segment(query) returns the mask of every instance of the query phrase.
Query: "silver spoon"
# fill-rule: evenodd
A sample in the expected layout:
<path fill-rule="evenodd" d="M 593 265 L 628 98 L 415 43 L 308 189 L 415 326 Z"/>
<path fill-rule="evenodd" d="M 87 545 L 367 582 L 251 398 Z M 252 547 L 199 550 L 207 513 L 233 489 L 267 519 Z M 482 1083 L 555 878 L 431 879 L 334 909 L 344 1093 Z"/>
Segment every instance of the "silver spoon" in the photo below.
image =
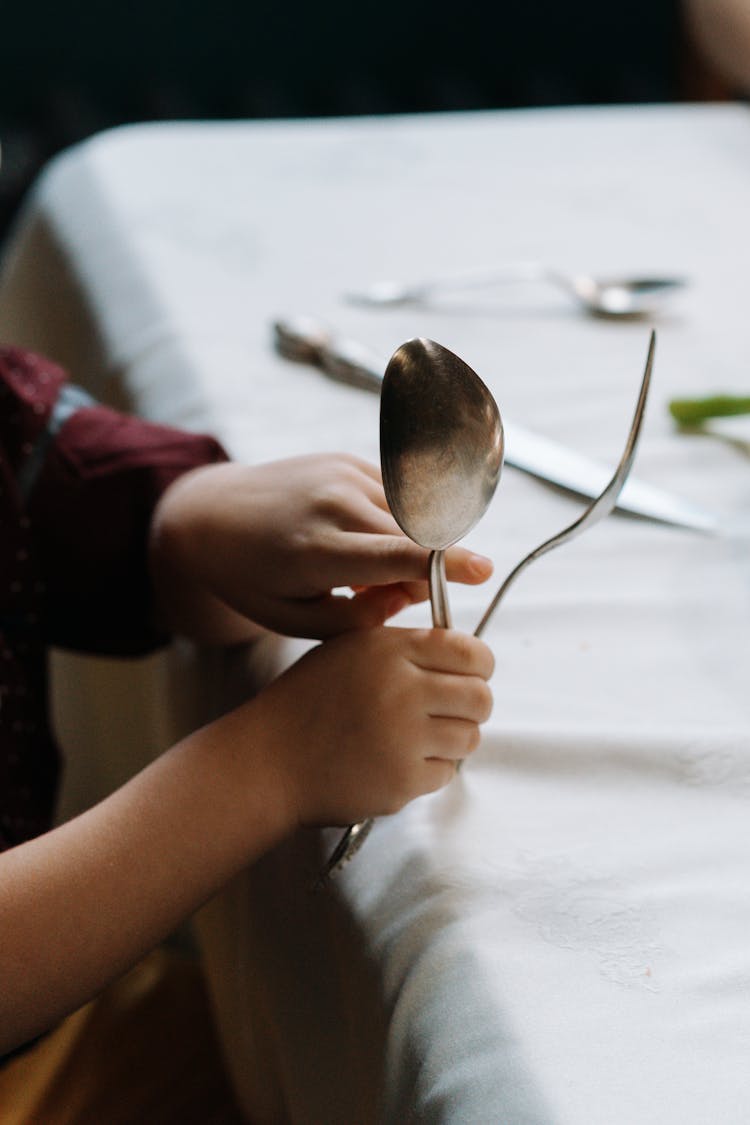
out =
<path fill-rule="evenodd" d="M 530 552 L 513 568 L 501 585 L 475 630 L 474 635 L 478 637 L 482 635 L 495 611 L 511 586 L 525 569 L 538 558 L 576 537 L 608 516 L 614 510 L 619 495 L 627 480 L 634 461 L 642 426 L 652 373 L 656 341 L 656 334 L 652 330 L 650 338 L 645 368 L 632 421 L 621 458 L 610 480 L 602 491 L 575 521 Z M 370 820 L 350 827 L 331 856 L 318 883 L 323 883 L 331 872 L 355 855 L 375 821 Z"/>
<path fill-rule="evenodd" d="M 572 274 L 532 262 L 500 269 L 477 271 L 466 274 L 413 283 L 385 281 L 374 284 L 362 291 L 348 295 L 347 299 L 353 303 L 371 306 L 398 306 L 411 303 L 427 303 L 434 297 L 463 290 L 519 282 L 547 282 L 563 290 L 591 314 L 612 318 L 625 317 L 635 318 L 652 312 L 659 299 L 686 284 L 682 277 L 629 277 L 597 278 L 582 274 Z"/>
<path fill-rule="evenodd" d="M 444 550 L 464 537 L 477 524 L 493 497 L 500 476 L 504 450 L 503 428 L 495 399 L 473 370 L 455 354 L 433 341 L 419 338 L 405 342 L 392 356 L 385 371 L 380 400 L 380 450 L 384 489 L 391 512 L 408 538 L 431 551 L 429 571 L 433 626 L 451 628 L 445 578 Z"/>
<path fill-rule="evenodd" d="M 474 371 L 455 354 L 433 341 L 417 337 L 400 346 L 389 360 L 383 380 L 380 404 L 380 456 L 385 494 L 393 517 L 408 537 L 430 551 L 429 580 L 433 626 L 439 629 L 452 627 L 446 587 L 444 551 L 466 535 L 484 514 L 495 492 L 502 467 L 504 444 L 502 422 L 493 396 Z M 372 819 L 349 827 L 323 870 L 322 879 L 359 849 L 373 823 Z"/>

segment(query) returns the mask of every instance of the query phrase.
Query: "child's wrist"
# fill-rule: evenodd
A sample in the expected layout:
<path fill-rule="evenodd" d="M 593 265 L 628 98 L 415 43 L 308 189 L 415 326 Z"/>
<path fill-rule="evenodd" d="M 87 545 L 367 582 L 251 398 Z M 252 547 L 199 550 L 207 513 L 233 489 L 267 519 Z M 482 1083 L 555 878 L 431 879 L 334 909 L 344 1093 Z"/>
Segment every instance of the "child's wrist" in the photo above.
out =
<path fill-rule="evenodd" d="M 296 805 L 276 760 L 269 725 L 258 699 L 253 699 L 204 728 L 193 737 L 203 741 L 207 766 L 219 790 L 214 803 L 216 817 L 215 830 L 225 836 L 240 868 L 275 846 L 292 833 L 298 825 Z M 212 800 L 212 792 L 207 792 L 206 799 Z"/>

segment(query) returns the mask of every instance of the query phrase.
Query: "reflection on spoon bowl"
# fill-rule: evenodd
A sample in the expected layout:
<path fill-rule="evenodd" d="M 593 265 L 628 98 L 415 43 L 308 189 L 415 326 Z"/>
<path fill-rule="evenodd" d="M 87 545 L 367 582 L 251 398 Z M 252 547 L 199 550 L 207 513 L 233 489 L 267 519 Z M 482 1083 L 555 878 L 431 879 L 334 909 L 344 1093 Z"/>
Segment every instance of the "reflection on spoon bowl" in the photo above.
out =
<path fill-rule="evenodd" d="M 388 363 L 383 380 L 380 407 L 380 450 L 384 489 L 392 514 L 406 535 L 424 548 L 441 552 L 464 537 L 479 522 L 495 492 L 502 467 L 504 448 L 502 421 L 493 396 L 472 369 L 453 352 L 429 339 L 415 338 L 398 347 Z"/>

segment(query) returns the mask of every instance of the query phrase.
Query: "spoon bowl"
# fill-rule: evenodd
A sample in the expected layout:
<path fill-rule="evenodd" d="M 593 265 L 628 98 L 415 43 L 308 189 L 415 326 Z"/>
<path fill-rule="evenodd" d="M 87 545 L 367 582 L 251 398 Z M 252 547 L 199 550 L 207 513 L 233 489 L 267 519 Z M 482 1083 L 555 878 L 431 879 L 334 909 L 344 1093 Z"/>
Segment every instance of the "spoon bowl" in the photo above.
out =
<path fill-rule="evenodd" d="M 380 415 L 380 448 L 384 490 L 392 514 L 406 535 L 418 544 L 431 550 L 430 583 L 434 625 L 442 628 L 450 626 L 445 589 L 443 551 L 464 537 L 478 522 L 493 497 L 502 467 L 504 444 L 502 424 L 496 402 L 486 386 L 466 363 L 446 348 L 430 340 L 415 338 L 398 347 L 387 365 L 382 385 Z"/>
<path fill-rule="evenodd" d="M 561 288 L 567 288 L 586 311 L 598 316 L 617 318 L 637 318 L 651 314 L 662 297 L 685 284 L 681 279 L 664 277 L 638 278 L 595 278 L 585 275 L 568 276 L 558 274 L 555 279 Z"/>

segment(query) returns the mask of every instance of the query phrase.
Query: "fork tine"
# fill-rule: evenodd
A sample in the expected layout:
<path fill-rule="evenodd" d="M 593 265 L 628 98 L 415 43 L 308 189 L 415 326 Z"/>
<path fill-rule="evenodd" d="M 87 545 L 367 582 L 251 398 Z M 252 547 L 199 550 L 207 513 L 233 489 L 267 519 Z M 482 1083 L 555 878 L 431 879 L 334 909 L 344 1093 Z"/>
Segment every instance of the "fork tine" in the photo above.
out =
<path fill-rule="evenodd" d="M 652 329 L 645 368 L 631 425 L 622 455 L 612 477 L 601 493 L 593 500 L 579 517 L 564 529 L 541 544 L 524 557 L 508 575 L 501 585 L 476 629 L 474 635 L 480 637 L 505 594 L 521 573 L 534 561 L 555 548 L 575 538 L 588 528 L 595 525 L 611 513 L 626 482 L 634 461 L 641 430 L 651 379 L 655 352 L 656 334 Z"/>

